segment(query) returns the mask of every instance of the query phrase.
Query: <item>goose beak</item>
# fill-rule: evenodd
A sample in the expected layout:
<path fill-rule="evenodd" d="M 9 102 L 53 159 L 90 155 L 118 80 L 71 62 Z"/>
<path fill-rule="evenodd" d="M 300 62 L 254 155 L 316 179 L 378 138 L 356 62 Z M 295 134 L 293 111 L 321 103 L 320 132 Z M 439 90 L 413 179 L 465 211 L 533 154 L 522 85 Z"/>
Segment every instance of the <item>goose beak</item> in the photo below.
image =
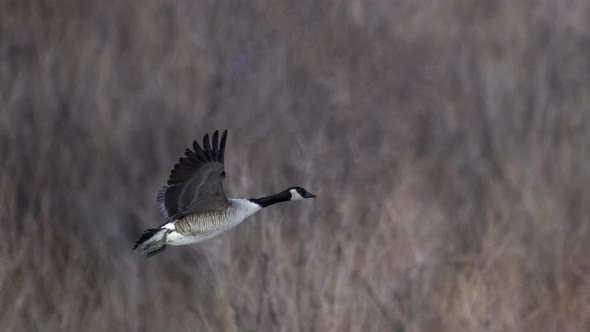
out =
<path fill-rule="evenodd" d="M 308 198 L 314 198 L 318 197 L 316 195 L 309 192 L 307 192 L 305 196 L 303 197 L 307 199 Z"/>

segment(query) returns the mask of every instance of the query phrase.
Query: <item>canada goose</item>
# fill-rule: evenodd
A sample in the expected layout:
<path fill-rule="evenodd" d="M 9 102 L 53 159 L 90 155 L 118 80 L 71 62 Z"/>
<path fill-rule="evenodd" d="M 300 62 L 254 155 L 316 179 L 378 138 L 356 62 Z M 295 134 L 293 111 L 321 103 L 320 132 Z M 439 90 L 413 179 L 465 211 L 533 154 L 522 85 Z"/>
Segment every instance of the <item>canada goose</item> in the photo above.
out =
<path fill-rule="evenodd" d="M 208 134 L 204 135 L 202 147 L 194 140 L 193 145 L 194 151 L 186 149 L 185 154 L 173 168 L 166 184 L 157 194 L 157 200 L 162 217 L 166 222 L 158 228 L 148 229 L 140 235 L 133 248 L 140 246 L 146 256 L 152 256 L 165 250 L 167 245 L 178 246 L 201 242 L 220 234 L 236 226 L 246 218 L 265 207 L 281 202 L 311 198 L 317 197 L 301 187 L 291 187 L 279 193 L 261 198 L 239 199 L 228 199 L 224 193 L 223 181 L 225 177 L 224 164 L 224 152 L 227 135 L 227 130 L 222 133 L 220 142 L 218 131 L 213 134 L 211 143 Z"/>

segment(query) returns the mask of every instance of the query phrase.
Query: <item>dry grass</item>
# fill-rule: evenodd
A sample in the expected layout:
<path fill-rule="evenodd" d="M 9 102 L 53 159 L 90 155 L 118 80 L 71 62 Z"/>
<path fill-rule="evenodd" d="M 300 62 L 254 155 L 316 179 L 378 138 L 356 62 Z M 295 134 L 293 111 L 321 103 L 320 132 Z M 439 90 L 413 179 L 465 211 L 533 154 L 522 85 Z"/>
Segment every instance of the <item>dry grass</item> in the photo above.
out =
<path fill-rule="evenodd" d="M 590 331 L 590 94 L 589 81 L 590 5 L 583 0 L 561 1 L 430 2 L 353 0 L 346 2 L 308 0 L 281 4 L 274 1 L 21 1 L 0 3 L 0 206 L 3 240 L 0 249 L 0 331 L 516 331 Z M 226 190 L 233 196 L 266 194 L 297 184 L 319 194 L 318 200 L 274 207 L 250 219 L 236 230 L 197 246 L 174 248 L 148 261 L 129 249 L 139 231 L 160 223 L 154 197 L 177 157 L 192 140 L 218 128 L 229 128 Z"/>

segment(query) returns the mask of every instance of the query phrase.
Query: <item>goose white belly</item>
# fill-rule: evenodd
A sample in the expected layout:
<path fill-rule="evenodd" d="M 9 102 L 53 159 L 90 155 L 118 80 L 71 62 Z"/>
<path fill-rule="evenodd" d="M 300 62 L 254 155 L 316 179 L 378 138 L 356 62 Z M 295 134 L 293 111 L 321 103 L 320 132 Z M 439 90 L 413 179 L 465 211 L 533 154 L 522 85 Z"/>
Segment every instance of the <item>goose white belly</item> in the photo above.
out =
<path fill-rule="evenodd" d="M 166 245 L 179 246 L 197 243 L 201 242 L 216 236 L 220 234 L 229 229 L 212 231 L 208 233 L 201 234 L 194 236 L 187 236 L 182 234 L 175 231 L 172 232 L 167 235 Z"/>
<path fill-rule="evenodd" d="M 201 242 L 216 236 L 235 227 L 245 219 L 261 209 L 261 206 L 246 199 L 230 199 L 230 203 L 226 210 L 207 213 L 201 213 L 187 216 L 184 218 L 167 224 L 162 227 L 173 231 L 167 234 L 166 242 L 167 245 L 179 246 Z"/>

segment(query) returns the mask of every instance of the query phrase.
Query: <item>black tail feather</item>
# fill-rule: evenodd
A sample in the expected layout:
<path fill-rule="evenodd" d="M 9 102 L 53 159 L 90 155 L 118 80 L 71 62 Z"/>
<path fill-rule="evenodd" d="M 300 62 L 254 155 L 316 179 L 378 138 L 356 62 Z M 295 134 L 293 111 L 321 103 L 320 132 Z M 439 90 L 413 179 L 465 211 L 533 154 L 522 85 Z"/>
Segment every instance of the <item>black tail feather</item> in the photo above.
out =
<path fill-rule="evenodd" d="M 151 228 L 153 229 L 148 229 L 141 234 L 138 239 L 135 243 L 133 250 L 134 250 L 140 245 L 149 239 L 153 236 L 159 231 L 160 231 L 160 228 Z"/>

